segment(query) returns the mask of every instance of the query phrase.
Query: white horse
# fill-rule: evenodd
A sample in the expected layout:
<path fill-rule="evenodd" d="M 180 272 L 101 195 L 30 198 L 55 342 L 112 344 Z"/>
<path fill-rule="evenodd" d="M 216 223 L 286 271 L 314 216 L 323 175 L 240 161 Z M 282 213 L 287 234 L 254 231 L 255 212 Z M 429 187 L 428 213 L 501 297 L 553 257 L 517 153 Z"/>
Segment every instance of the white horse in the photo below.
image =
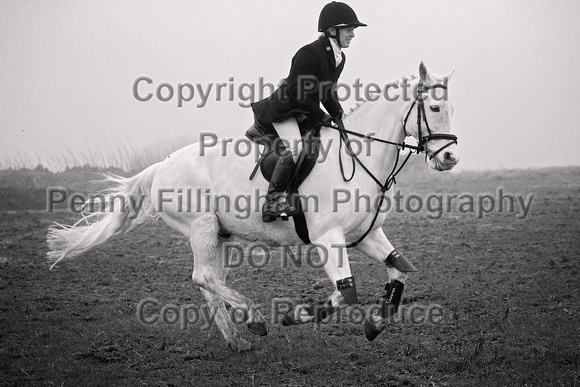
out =
<path fill-rule="evenodd" d="M 114 236 L 128 232 L 151 216 L 159 216 L 171 227 L 189 238 L 194 256 L 192 280 L 199 286 L 210 307 L 217 311 L 215 321 L 228 344 L 239 350 L 248 350 L 252 345 L 240 335 L 225 308 L 225 302 L 238 310 L 246 311 L 247 325 L 251 332 L 262 335 L 267 333 L 264 317 L 249 299 L 226 285 L 226 261 L 224 244 L 230 234 L 251 242 L 258 241 L 274 247 L 301 243 L 292 221 L 262 222 L 260 210 L 262 200 L 247 200 L 248 208 L 236 208 L 230 201 L 235 198 L 254 198 L 260 191 L 265 195 L 267 183 L 259 173 L 253 180 L 247 179 L 255 164 L 255 158 L 235 155 L 232 142 L 196 143 L 178 150 L 162 161 L 129 178 L 111 177 L 113 198 L 125 197 L 125 208 L 109 211 L 113 203 L 108 202 L 105 211 L 92 213 L 72 226 L 54 225 L 47 236 L 49 248 L 48 257 L 54 264 L 64 258 L 77 256 L 101 245 Z M 335 287 L 334 293 L 315 307 L 299 306 L 283 320 L 285 325 L 319 321 L 341 306 L 357 303 L 356 290 L 346 251 L 348 245 L 357 242 L 355 249 L 384 264 L 391 283 L 381 313 L 366 322 L 365 333 L 370 341 L 383 330 L 391 315 L 396 312 L 408 271 L 415 269 L 390 243 L 381 228 L 389 213 L 372 209 L 362 212 L 354 200 L 337 204 L 336 192 L 364 195 L 374 198 L 392 194 L 390 177 L 402 146 L 406 135 L 415 137 L 419 145 L 415 150 L 427 152 L 429 167 L 441 171 L 451 169 L 459 161 L 455 136 L 451 134 L 452 105 L 448 100 L 427 95 L 437 88 L 446 89 L 452 72 L 442 77 L 429 73 L 421 62 L 419 76 L 390 85 L 388 98 L 382 95 L 362 104 L 345 118 L 344 127 L 351 131 L 375 135 L 364 138 L 371 151 L 357 152 L 360 166 L 350 181 L 344 179 L 339 166 L 339 146 L 341 134 L 337 129 L 321 128 L 321 141 L 329 150 L 325 162 L 317 164 L 300 186 L 301 195 L 317 199 L 318 209 L 305 212 L 310 240 L 325 258 L 324 268 Z M 131 202 L 142 204 L 137 215 L 129 209 Z M 342 152 L 342 162 L 352 156 L 344 148 Z M 418 88 L 419 92 L 415 96 L 410 92 Z"/>

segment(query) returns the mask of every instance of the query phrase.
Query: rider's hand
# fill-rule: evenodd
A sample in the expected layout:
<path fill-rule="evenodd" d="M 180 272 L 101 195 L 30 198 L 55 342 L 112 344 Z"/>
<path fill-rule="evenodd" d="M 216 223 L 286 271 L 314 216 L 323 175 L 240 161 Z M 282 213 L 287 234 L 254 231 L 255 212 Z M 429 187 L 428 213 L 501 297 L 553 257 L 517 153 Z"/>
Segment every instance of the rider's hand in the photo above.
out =
<path fill-rule="evenodd" d="M 323 125 L 328 127 L 332 125 L 333 123 L 334 118 L 328 114 L 325 114 L 322 120 Z"/>

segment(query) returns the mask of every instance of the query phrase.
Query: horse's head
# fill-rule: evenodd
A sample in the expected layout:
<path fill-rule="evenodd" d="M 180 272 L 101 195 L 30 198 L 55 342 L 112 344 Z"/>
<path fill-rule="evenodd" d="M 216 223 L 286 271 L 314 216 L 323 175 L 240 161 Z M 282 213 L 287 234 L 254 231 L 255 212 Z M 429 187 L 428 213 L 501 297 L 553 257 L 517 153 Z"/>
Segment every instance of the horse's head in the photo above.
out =
<path fill-rule="evenodd" d="M 414 99 L 405 104 L 402 113 L 404 118 L 403 125 L 405 133 L 414 137 L 426 153 L 430 168 L 442 171 L 451 169 L 460 161 L 457 149 L 457 137 L 451 133 L 451 122 L 454 108 L 448 99 L 447 87 L 453 71 L 442 77 L 428 73 L 425 66 L 422 62 L 419 67 L 419 79 L 412 83 Z"/>

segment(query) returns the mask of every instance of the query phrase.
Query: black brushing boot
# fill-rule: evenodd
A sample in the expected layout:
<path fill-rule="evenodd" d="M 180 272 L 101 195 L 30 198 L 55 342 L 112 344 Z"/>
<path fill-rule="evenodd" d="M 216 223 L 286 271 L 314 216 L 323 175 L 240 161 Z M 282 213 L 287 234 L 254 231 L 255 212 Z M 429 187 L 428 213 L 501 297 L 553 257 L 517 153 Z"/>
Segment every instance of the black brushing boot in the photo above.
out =
<path fill-rule="evenodd" d="M 285 192 L 293 175 L 296 165 L 293 160 L 292 152 L 287 151 L 279 158 L 277 162 L 271 177 L 265 203 L 264 204 L 262 210 L 262 216 L 263 222 L 272 222 L 274 221 L 283 214 L 291 213 L 292 211 L 288 204 Z"/>
<path fill-rule="evenodd" d="M 385 319 L 389 319 L 395 315 L 398 311 L 399 306 L 404 288 L 404 283 L 397 280 L 392 280 L 391 282 L 386 284 L 385 289 L 387 292 L 383 297 L 384 299 L 382 307 L 380 311 L 381 317 Z"/>

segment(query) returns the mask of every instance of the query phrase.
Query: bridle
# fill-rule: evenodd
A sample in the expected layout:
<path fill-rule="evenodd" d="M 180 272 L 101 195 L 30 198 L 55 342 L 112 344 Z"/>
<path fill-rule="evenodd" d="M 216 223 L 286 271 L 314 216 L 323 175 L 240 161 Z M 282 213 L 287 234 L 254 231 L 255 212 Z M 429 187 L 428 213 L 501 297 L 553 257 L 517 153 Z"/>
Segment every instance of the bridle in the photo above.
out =
<path fill-rule="evenodd" d="M 406 136 L 410 136 L 406 128 L 407 122 L 415 105 L 417 105 L 417 109 L 418 145 L 410 145 L 403 142 L 399 143 L 386 140 L 349 130 L 344 127 L 342 120 L 338 120 L 338 125 L 328 127 L 339 131 L 340 135 L 339 160 L 340 171 L 345 182 L 351 181 L 354 176 L 356 167 L 355 162 L 359 164 L 363 169 L 375 182 L 381 189 L 381 196 L 376 208 L 376 212 L 370 225 L 366 232 L 356 241 L 346 246 L 347 248 L 354 247 L 360 243 L 368 234 L 372 229 L 380 212 L 386 193 L 396 181 L 395 178 L 402 169 L 410 157 L 414 153 L 410 151 L 399 167 L 399 161 L 400 151 L 408 148 L 418 154 L 425 151 L 426 157 L 431 159 L 445 149 L 453 144 L 457 144 L 457 136 L 449 133 L 432 133 L 427 120 L 424 103 L 423 94 L 430 90 L 438 88 L 447 89 L 447 85 L 439 84 L 425 86 L 422 80 L 419 80 L 417 88 L 417 94 L 403 121 L 403 130 Z M 383 183 L 371 172 L 351 149 L 348 134 L 366 139 L 396 146 L 397 150 L 395 162 L 391 172 Z M 348 179 L 345 175 L 342 160 L 341 151 L 343 142 L 346 145 L 347 153 L 351 156 L 352 164 L 352 174 Z M 427 151 L 427 143 L 432 140 L 449 140 L 449 142 L 434 152 Z M 424 122 L 428 134 L 424 136 L 422 134 L 422 122 Z"/>
<path fill-rule="evenodd" d="M 446 90 L 447 86 L 442 84 L 438 84 L 427 86 L 425 86 L 422 80 L 420 80 L 417 89 L 417 95 L 406 115 L 403 121 L 403 130 L 406 136 L 410 136 L 405 128 L 409 117 L 415 105 L 418 105 L 417 109 L 418 145 L 412 148 L 417 149 L 417 153 L 425 151 L 427 157 L 431 159 L 443 150 L 452 145 L 453 144 L 457 144 L 457 138 L 455 135 L 448 133 L 437 133 L 433 134 L 429 126 L 426 116 L 423 95 L 425 93 L 429 90 L 440 88 Z M 434 152 L 428 152 L 426 146 L 429 140 L 451 140 L 446 144 Z M 424 122 L 428 135 L 422 137 L 422 132 L 421 128 L 422 122 Z"/>

